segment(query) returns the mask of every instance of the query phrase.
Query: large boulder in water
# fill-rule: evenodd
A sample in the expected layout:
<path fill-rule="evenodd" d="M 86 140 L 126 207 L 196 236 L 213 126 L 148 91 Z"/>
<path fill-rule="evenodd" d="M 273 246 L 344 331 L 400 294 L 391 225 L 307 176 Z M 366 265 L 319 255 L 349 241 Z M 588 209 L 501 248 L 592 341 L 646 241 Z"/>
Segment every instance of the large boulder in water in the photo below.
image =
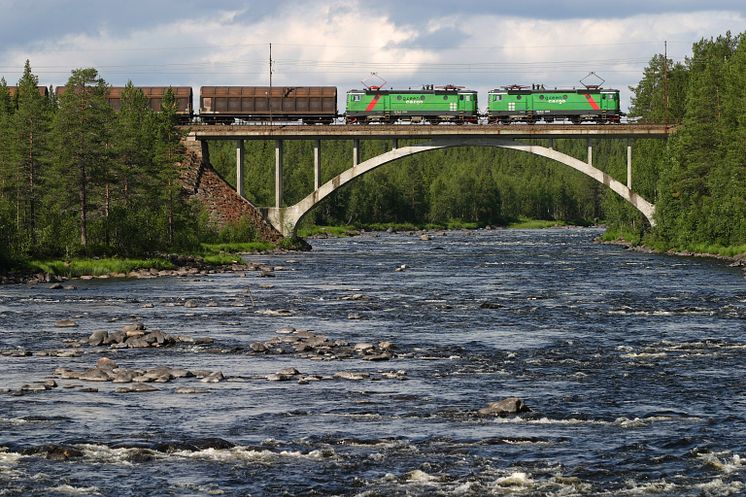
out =
<path fill-rule="evenodd" d="M 527 412 L 531 412 L 531 409 L 526 405 L 522 399 L 515 397 L 509 397 L 496 402 L 492 402 L 483 408 L 479 409 L 478 413 L 483 416 L 505 416 Z"/>

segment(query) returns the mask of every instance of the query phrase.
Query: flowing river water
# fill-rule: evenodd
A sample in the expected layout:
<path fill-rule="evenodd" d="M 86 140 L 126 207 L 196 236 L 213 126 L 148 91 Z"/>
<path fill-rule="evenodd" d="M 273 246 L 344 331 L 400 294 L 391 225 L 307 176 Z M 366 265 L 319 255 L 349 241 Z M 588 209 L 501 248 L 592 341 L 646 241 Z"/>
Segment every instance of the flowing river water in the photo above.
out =
<path fill-rule="evenodd" d="M 635 253 L 591 242 L 600 230 L 570 229 L 449 232 L 424 240 L 413 234 L 369 234 L 347 239 L 314 240 L 310 253 L 247 256 L 245 260 L 276 267 L 270 278 L 253 271 L 175 278 L 74 281 L 75 290 L 19 285 L 0 287 L 0 486 L 1 496 L 205 496 L 356 495 L 360 496 L 605 495 L 743 495 L 746 491 L 746 285 L 743 271 L 717 261 Z M 103 356 L 132 371 L 168 367 L 191 372 L 148 385 L 153 391 L 129 391 L 133 384 L 65 378 L 64 371 L 89 371 Z M 157 348 L 119 348 L 85 343 L 94 330 L 115 331 L 135 321 L 180 340 Z M 478 414 L 487 403 L 514 396 L 521 398 L 532 411 L 503 417 Z M 324 352 L 274 347 L 283 338 L 302 336 L 330 346 Z M 63 318 L 74 321 L 78 327 L 55 327 Z M 209 372 L 223 372 L 214 382 L 202 381 Z"/>

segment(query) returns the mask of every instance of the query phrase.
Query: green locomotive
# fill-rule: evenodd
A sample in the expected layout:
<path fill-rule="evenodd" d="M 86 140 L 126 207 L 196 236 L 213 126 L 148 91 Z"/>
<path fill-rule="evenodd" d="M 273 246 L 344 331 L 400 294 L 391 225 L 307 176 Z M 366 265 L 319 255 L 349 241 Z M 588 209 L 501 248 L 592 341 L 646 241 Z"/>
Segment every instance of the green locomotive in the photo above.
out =
<path fill-rule="evenodd" d="M 581 89 L 546 89 L 541 85 L 533 85 L 530 89 L 522 86 L 510 86 L 488 92 L 487 116 L 490 123 L 508 124 L 512 122 L 523 122 L 532 124 L 540 120 L 549 123 L 559 120 L 568 120 L 574 123 L 579 123 L 589 121 L 599 123 L 618 123 L 621 119 L 619 90 L 602 88 L 598 86 L 587 86 Z"/>
<path fill-rule="evenodd" d="M 431 124 L 438 124 L 442 122 L 452 122 L 458 124 L 478 122 L 479 116 L 477 97 L 478 92 L 451 85 L 439 87 L 427 85 L 420 89 L 395 90 L 372 86 L 362 90 L 351 90 L 347 92 L 346 109 L 346 123 L 394 123 L 398 121 L 415 122 L 427 122 Z"/>

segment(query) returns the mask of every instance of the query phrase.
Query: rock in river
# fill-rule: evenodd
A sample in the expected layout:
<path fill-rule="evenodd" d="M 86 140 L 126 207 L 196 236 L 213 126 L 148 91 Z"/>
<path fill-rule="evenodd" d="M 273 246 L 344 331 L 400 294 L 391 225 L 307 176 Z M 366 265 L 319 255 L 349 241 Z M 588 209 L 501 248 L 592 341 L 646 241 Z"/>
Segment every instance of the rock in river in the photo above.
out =
<path fill-rule="evenodd" d="M 512 414 L 517 414 L 531 411 L 521 398 L 514 397 L 509 397 L 496 402 L 492 402 L 483 408 L 479 409 L 478 413 L 483 416 L 504 416 Z"/>
<path fill-rule="evenodd" d="M 55 327 L 62 328 L 78 327 L 78 323 L 73 320 L 67 319 L 63 319 L 61 320 L 57 320 L 55 323 Z"/>

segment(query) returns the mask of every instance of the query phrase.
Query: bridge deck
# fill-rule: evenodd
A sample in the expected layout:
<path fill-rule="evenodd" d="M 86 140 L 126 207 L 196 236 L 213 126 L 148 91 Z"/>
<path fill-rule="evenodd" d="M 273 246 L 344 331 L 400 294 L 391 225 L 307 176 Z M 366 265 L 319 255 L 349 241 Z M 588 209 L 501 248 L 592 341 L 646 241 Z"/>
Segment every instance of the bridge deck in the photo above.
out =
<path fill-rule="evenodd" d="M 199 140 L 303 139 L 397 139 L 440 138 L 452 137 L 457 138 L 473 137 L 480 138 L 519 138 L 523 139 L 578 138 L 610 139 L 629 138 L 668 138 L 675 130 L 674 126 L 639 124 L 573 125 L 557 124 L 535 125 L 315 125 L 277 124 L 272 126 L 261 124 L 255 125 L 195 125 L 182 127 L 189 132 L 189 138 Z"/>

